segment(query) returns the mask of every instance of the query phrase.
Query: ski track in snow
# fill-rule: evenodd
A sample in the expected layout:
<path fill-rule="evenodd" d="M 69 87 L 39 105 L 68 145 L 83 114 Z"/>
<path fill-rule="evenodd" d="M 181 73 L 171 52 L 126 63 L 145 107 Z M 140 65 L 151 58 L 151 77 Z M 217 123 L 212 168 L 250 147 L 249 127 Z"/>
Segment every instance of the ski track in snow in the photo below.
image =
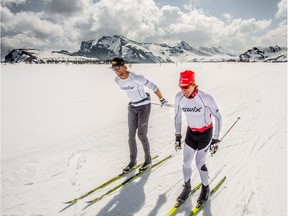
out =
<path fill-rule="evenodd" d="M 107 65 L 92 66 L 86 65 L 1 65 L 2 99 L 2 139 L 1 152 L 2 186 L 1 195 L 2 203 L 1 216 L 49 216 L 53 215 L 70 216 L 131 216 L 152 216 L 165 215 L 173 205 L 182 188 L 182 151 L 174 152 L 174 139 L 173 108 L 152 106 L 148 135 L 151 145 L 152 156 L 159 155 L 155 162 L 172 153 L 172 158 L 160 166 L 144 174 L 140 178 L 117 190 L 85 209 L 87 205 L 84 201 L 101 195 L 129 177 L 135 172 L 94 193 L 66 209 L 62 202 L 75 198 L 99 185 L 120 173 L 122 168 L 129 162 L 129 153 L 127 141 L 127 98 L 114 83 L 114 73 L 110 71 Z M 226 132 L 239 115 L 241 118 L 219 146 L 219 151 L 212 157 L 207 158 L 211 187 L 224 176 L 228 176 L 224 183 L 200 212 L 198 216 L 259 216 L 272 215 L 283 216 L 287 215 L 287 113 L 287 63 L 267 64 L 192 63 L 175 65 L 170 64 L 133 65 L 131 70 L 144 75 L 159 86 L 164 96 L 172 103 L 175 94 L 179 91 L 177 84 L 179 72 L 188 69 L 194 70 L 200 89 L 206 90 L 214 96 L 221 110 L 224 119 L 222 134 Z M 181 208 L 176 215 L 186 215 L 195 205 L 199 190 Z M 192 186 L 196 186 L 201 181 L 193 163 Z M 138 142 L 138 163 L 143 162 L 143 150 Z M 151 93 L 152 101 L 157 102 L 156 96 Z M 186 132 L 185 119 L 182 132 Z"/>

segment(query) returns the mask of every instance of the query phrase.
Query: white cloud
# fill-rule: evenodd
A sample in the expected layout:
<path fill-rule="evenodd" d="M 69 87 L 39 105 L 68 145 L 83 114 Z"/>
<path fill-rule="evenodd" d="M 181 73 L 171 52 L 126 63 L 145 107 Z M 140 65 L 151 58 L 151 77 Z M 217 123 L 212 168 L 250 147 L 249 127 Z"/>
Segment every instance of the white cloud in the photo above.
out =
<path fill-rule="evenodd" d="M 6 36 L 1 39 L 3 44 L 11 49 L 16 48 L 37 48 L 37 47 L 45 45 L 48 41 L 46 40 L 42 40 L 36 37 L 31 36 L 30 34 L 25 32 L 26 33 L 21 33 L 10 37 Z"/>
<path fill-rule="evenodd" d="M 228 13 L 224 13 L 222 16 L 227 22 L 231 22 L 233 17 L 232 16 L 232 15 Z"/>
<path fill-rule="evenodd" d="M 246 20 L 236 19 L 238 20 L 233 20 L 233 24 L 238 27 L 239 33 L 242 33 L 247 35 L 253 33 L 257 33 L 255 32 L 260 31 L 269 27 L 271 23 L 271 20 L 262 20 L 258 21 L 253 18 L 253 19 Z"/>
<path fill-rule="evenodd" d="M 1 23 L 1 28 L 2 28 L 6 31 L 17 33 L 22 33 L 24 32 L 29 33 L 33 36 L 40 38 L 58 37 L 62 37 L 64 32 L 61 26 L 57 24 L 53 23 L 50 22 L 46 20 L 42 20 L 39 14 L 37 14 L 29 12 L 23 12 L 15 14 L 7 21 Z M 6 12 L 6 16 L 11 16 L 11 12 L 10 14 Z"/>
<path fill-rule="evenodd" d="M 166 13 L 162 13 L 161 21 L 158 26 L 158 32 L 162 32 L 162 35 L 157 35 L 149 39 L 159 42 L 164 42 L 168 43 L 170 41 L 177 42 L 180 40 L 184 40 L 194 47 L 205 46 L 224 46 L 237 51 L 245 49 L 245 47 L 251 46 L 249 35 L 256 35 L 263 32 L 265 29 L 269 28 L 271 24 L 271 20 L 260 20 L 260 21 L 253 19 L 246 20 L 238 19 L 234 19 L 230 16 L 226 16 L 230 19 L 228 23 L 227 20 L 223 21 L 222 19 L 205 14 L 202 10 L 197 10 L 195 9 L 186 13 L 179 11 L 173 14 L 173 20 L 169 19 L 165 17 Z M 164 21 L 169 20 L 169 23 Z"/>
<path fill-rule="evenodd" d="M 2 23 L 6 23 L 8 22 L 13 18 L 14 14 L 6 7 L 4 7 L 0 6 L 1 12 L 1 25 Z"/>
<path fill-rule="evenodd" d="M 276 18 L 287 17 L 287 0 L 282 0 L 276 5 L 278 6 L 278 10 L 276 14 Z"/>
<path fill-rule="evenodd" d="M 287 22 L 286 20 L 282 22 L 276 28 L 272 30 L 267 32 L 268 33 L 258 38 L 256 38 L 254 39 L 255 43 L 262 45 L 267 45 L 265 46 L 272 45 L 287 46 Z"/>
<path fill-rule="evenodd" d="M 128 0 L 119 1 L 113 0 L 103 0 L 86 8 L 84 13 L 68 18 L 64 23 L 63 21 L 64 28 L 67 33 L 66 36 L 78 42 L 78 49 L 81 41 L 86 40 L 97 39 L 104 35 L 112 35 L 119 34 L 131 39 L 143 41 L 146 39 L 147 35 L 150 36 L 155 34 L 158 21 L 160 18 L 160 13 L 159 9 L 152 0 L 138 0 L 133 2 L 133 4 Z"/>
<path fill-rule="evenodd" d="M 233 19 L 232 22 L 227 25 L 226 24 L 221 27 L 218 28 L 222 29 L 217 33 L 217 40 L 215 40 L 215 43 L 233 50 L 243 52 L 241 51 L 246 51 L 246 49 L 250 48 L 255 45 L 255 41 L 251 39 L 257 36 L 255 35 L 259 35 L 264 34 L 266 29 L 271 25 L 271 21 L 267 20 L 264 20 L 258 21 L 254 19 L 245 20 L 239 19 Z"/>
<path fill-rule="evenodd" d="M 13 14 L 7 7 L 1 8 L 2 14 L 2 19 L 1 26 L 2 34 L 1 41 L 2 43 L 1 52 L 5 55 L 8 49 L 19 48 L 33 48 L 44 49 L 52 46 L 59 43 L 59 45 L 63 42 L 64 34 L 63 28 L 58 24 L 53 23 L 46 20 L 41 19 L 41 14 L 34 13 L 30 12 L 22 12 Z"/>

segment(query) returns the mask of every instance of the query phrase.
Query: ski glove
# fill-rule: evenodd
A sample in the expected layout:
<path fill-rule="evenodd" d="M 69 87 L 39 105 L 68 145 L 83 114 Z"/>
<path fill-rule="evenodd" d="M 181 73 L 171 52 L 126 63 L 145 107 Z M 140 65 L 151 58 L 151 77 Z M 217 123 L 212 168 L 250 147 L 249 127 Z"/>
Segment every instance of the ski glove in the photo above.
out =
<path fill-rule="evenodd" d="M 175 148 L 176 152 L 178 149 L 182 149 L 181 144 L 181 138 L 182 138 L 181 134 L 175 134 Z"/>
<path fill-rule="evenodd" d="M 210 145 L 210 151 L 211 155 L 215 154 L 217 152 L 218 148 L 218 143 L 221 141 L 218 139 L 212 139 L 212 141 Z"/>
<path fill-rule="evenodd" d="M 161 108 L 162 107 L 168 104 L 168 102 L 165 98 L 160 98 L 162 99 L 159 99 L 161 104 Z"/>

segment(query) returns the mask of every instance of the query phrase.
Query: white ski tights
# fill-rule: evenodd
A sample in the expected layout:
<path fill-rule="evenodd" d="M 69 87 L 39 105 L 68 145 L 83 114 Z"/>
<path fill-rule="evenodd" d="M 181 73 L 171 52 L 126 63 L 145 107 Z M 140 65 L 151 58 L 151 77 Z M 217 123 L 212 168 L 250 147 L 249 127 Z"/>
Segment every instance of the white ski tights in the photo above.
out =
<path fill-rule="evenodd" d="M 208 171 L 205 164 L 206 156 L 208 151 L 209 145 L 203 149 L 199 150 L 195 150 L 190 147 L 185 143 L 184 142 L 183 155 L 183 165 L 182 169 L 184 178 L 184 182 L 186 182 L 191 178 L 192 174 L 192 163 L 195 155 L 195 160 L 198 171 L 200 175 L 201 180 L 203 185 L 206 186 L 208 185 Z"/>

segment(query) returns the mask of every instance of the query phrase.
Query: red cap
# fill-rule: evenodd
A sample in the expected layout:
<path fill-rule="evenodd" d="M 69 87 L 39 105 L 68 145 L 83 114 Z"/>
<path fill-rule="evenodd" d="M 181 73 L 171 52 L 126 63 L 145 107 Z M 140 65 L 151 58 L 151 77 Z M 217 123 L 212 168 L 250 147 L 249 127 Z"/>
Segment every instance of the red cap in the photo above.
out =
<path fill-rule="evenodd" d="M 193 71 L 189 70 L 185 70 L 185 71 L 180 73 L 179 84 L 179 86 L 185 86 L 190 84 L 193 83 L 194 79 L 195 81 L 195 75 L 194 77 L 195 73 Z"/>

